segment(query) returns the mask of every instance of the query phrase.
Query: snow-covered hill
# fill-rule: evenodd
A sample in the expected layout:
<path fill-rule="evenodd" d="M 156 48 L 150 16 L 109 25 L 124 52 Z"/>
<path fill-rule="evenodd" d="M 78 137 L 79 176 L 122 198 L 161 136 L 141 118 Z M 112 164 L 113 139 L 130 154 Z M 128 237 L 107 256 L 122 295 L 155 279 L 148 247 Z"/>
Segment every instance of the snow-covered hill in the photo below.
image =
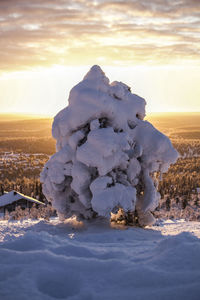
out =
<path fill-rule="evenodd" d="M 108 223 L 95 221 L 88 226 L 69 222 L 61 223 L 57 218 L 50 221 L 34 221 L 14 222 L 0 221 L 0 300 L 7 300 L 46 300 L 59 299 L 82 300 L 113 300 L 131 299 L 138 300 L 186 300 L 200 300 L 200 222 L 169 221 L 161 222 L 156 226 L 149 227 L 145 229 L 131 227 L 111 228 Z"/>

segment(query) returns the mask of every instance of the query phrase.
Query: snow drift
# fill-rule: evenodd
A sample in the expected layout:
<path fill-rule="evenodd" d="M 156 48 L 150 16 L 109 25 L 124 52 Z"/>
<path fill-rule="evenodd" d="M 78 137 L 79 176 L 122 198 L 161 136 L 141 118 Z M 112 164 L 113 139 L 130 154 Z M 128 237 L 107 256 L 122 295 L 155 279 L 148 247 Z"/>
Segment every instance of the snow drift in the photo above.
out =
<path fill-rule="evenodd" d="M 157 206 L 160 195 L 157 191 L 158 176 L 167 170 L 169 166 L 177 160 L 178 154 L 167 137 L 156 129 L 148 122 L 143 120 L 145 116 L 145 100 L 131 92 L 130 87 L 121 82 L 116 81 L 110 84 L 108 79 L 99 66 L 93 66 L 81 82 L 71 89 L 68 106 L 58 113 L 54 119 L 52 130 L 53 137 L 57 140 L 57 151 L 46 164 L 41 174 L 41 180 L 43 184 L 43 191 L 46 197 L 57 211 L 60 218 L 64 219 L 74 215 L 88 219 L 98 216 L 109 217 L 111 213 L 116 213 L 121 207 L 125 213 L 136 211 L 141 225 L 153 224 L 154 218 L 151 213 Z"/>
<path fill-rule="evenodd" d="M 9 221 L 0 221 L 0 300 L 56 300 L 60 299 L 67 300 L 120 300 L 124 299 L 131 300 L 199 300 L 200 290 L 199 280 L 200 276 L 200 223 L 168 220 L 146 230 L 140 228 L 130 227 L 125 230 L 114 230 L 105 222 L 96 220 L 86 223 L 84 227 L 77 228 L 73 223 L 61 222 L 56 218 L 47 222 L 43 220 Z"/>

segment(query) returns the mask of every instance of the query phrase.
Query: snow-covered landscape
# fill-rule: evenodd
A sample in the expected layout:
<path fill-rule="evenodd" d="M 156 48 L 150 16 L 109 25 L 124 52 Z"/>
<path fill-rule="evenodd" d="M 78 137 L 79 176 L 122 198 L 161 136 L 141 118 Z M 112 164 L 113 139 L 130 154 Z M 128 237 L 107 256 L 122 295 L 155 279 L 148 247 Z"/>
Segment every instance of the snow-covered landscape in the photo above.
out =
<path fill-rule="evenodd" d="M 150 0 L 33 0 L 0 0 L 0 204 L 0 300 L 200 300 L 200 83 L 200 0 L 176 0 L 172 1 Z"/>
<path fill-rule="evenodd" d="M 90 221 L 84 225 L 75 221 L 61 222 L 56 218 L 48 222 L 41 220 L 29 220 L 22 222 L 18 221 L 14 222 L 0 221 L 0 300 L 46 300 L 59 299 L 82 300 L 120 300 L 124 299 L 147 300 L 199 300 L 200 294 L 200 222 L 173 221 L 169 220 L 156 222 L 158 224 L 145 229 L 125 226 L 112 228 L 106 221 Z"/>
<path fill-rule="evenodd" d="M 186 198 L 179 193 L 171 179 L 175 174 L 171 171 L 168 185 L 165 180 L 159 188 L 159 182 L 170 166 L 177 161 L 178 155 L 169 138 L 144 119 L 145 113 L 145 100 L 132 92 L 128 86 L 121 82 L 110 82 L 99 66 L 93 66 L 81 82 L 72 89 L 69 99 L 69 105 L 55 116 L 52 131 L 57 143 L 57 152 L 50 157 L 42 154 L 18 154 L 1 152 L 1 170 L 15 166 L 14 170 L 21 176 L 18 166 L 25 172 L 28 165 L 29 171 L 38 169 L 31 180 L 23 178 L 23 182 L 35 196 L 43 201 L 45 196 L 50 208 L 43 211 L 46 215 L 41 220 L 42 208 L 20 208 L 0 219 L 0 300 L 45 300 L 60 299 L 83 300 L 121 300 L 125 299 L 144 300 L 200 300 L 200 222 L 190 222 L 183 219 L 199 220 L 199 190 L 196 177 L 198 156 L 190 167 L 193 172 L 184 181 L 184 188 L 193 190 Z M 10 194 L 28 199 L 25 195 L 15 192 L 14 188 L 21 189 L 21 182 L 7 183 L 7 187 L 13 186 Z M 178 174 L 186 174 L 179 161 L 176 166 Z M 41 184 L 38 177 L 41 167 L 41 162 L 46 163 L 41 174 Z M 56 209 L 58 217 L 51 217 L 57 214 L 51 211 L 52 207 Z M 1 199 L 9 198 L 9 193 L 2 195 Z M 191 158 L 179 157 L 185 161 Z"/>

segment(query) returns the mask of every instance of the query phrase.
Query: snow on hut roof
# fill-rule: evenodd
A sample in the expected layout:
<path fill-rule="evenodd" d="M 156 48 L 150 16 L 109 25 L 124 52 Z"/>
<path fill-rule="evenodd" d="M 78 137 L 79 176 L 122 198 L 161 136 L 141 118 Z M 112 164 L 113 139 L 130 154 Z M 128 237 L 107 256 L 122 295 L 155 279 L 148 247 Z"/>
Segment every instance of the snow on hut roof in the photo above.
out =
<path fill-rule="evenodd" d="M 12 203 L 21 199 L 25 199 L 29 201 L 33 202 L 37 204 L 40 204 L 45 205 L 44 203 L 38 200 L 31 197 L 25 195 L 21 193 L 14 191 L 10 191 L 12 192 L 5 193 L 4 195 L 0 196 L 0 207 L 2 207 Z"/>

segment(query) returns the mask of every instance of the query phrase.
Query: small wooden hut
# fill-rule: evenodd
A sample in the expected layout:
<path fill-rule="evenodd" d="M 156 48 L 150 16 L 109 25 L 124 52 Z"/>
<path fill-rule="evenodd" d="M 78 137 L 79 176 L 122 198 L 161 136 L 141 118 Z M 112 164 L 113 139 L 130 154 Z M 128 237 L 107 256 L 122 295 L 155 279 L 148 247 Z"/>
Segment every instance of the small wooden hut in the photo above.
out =
<path fill-rule="evenodd" d="M 15 191 L 10 191 L 12 192 L 4 192 L 4 194 L 0 196 L 0 214 L 5 214 L 6 211 L 10 212 L 9 213 L 15 210 L 16 206 L 20 206 L 22 208 L 20 209 L 30 208 L 35 204 L 37 208 L 40 205 L 45 205 L 44 203 L 38 200 Z"/>

